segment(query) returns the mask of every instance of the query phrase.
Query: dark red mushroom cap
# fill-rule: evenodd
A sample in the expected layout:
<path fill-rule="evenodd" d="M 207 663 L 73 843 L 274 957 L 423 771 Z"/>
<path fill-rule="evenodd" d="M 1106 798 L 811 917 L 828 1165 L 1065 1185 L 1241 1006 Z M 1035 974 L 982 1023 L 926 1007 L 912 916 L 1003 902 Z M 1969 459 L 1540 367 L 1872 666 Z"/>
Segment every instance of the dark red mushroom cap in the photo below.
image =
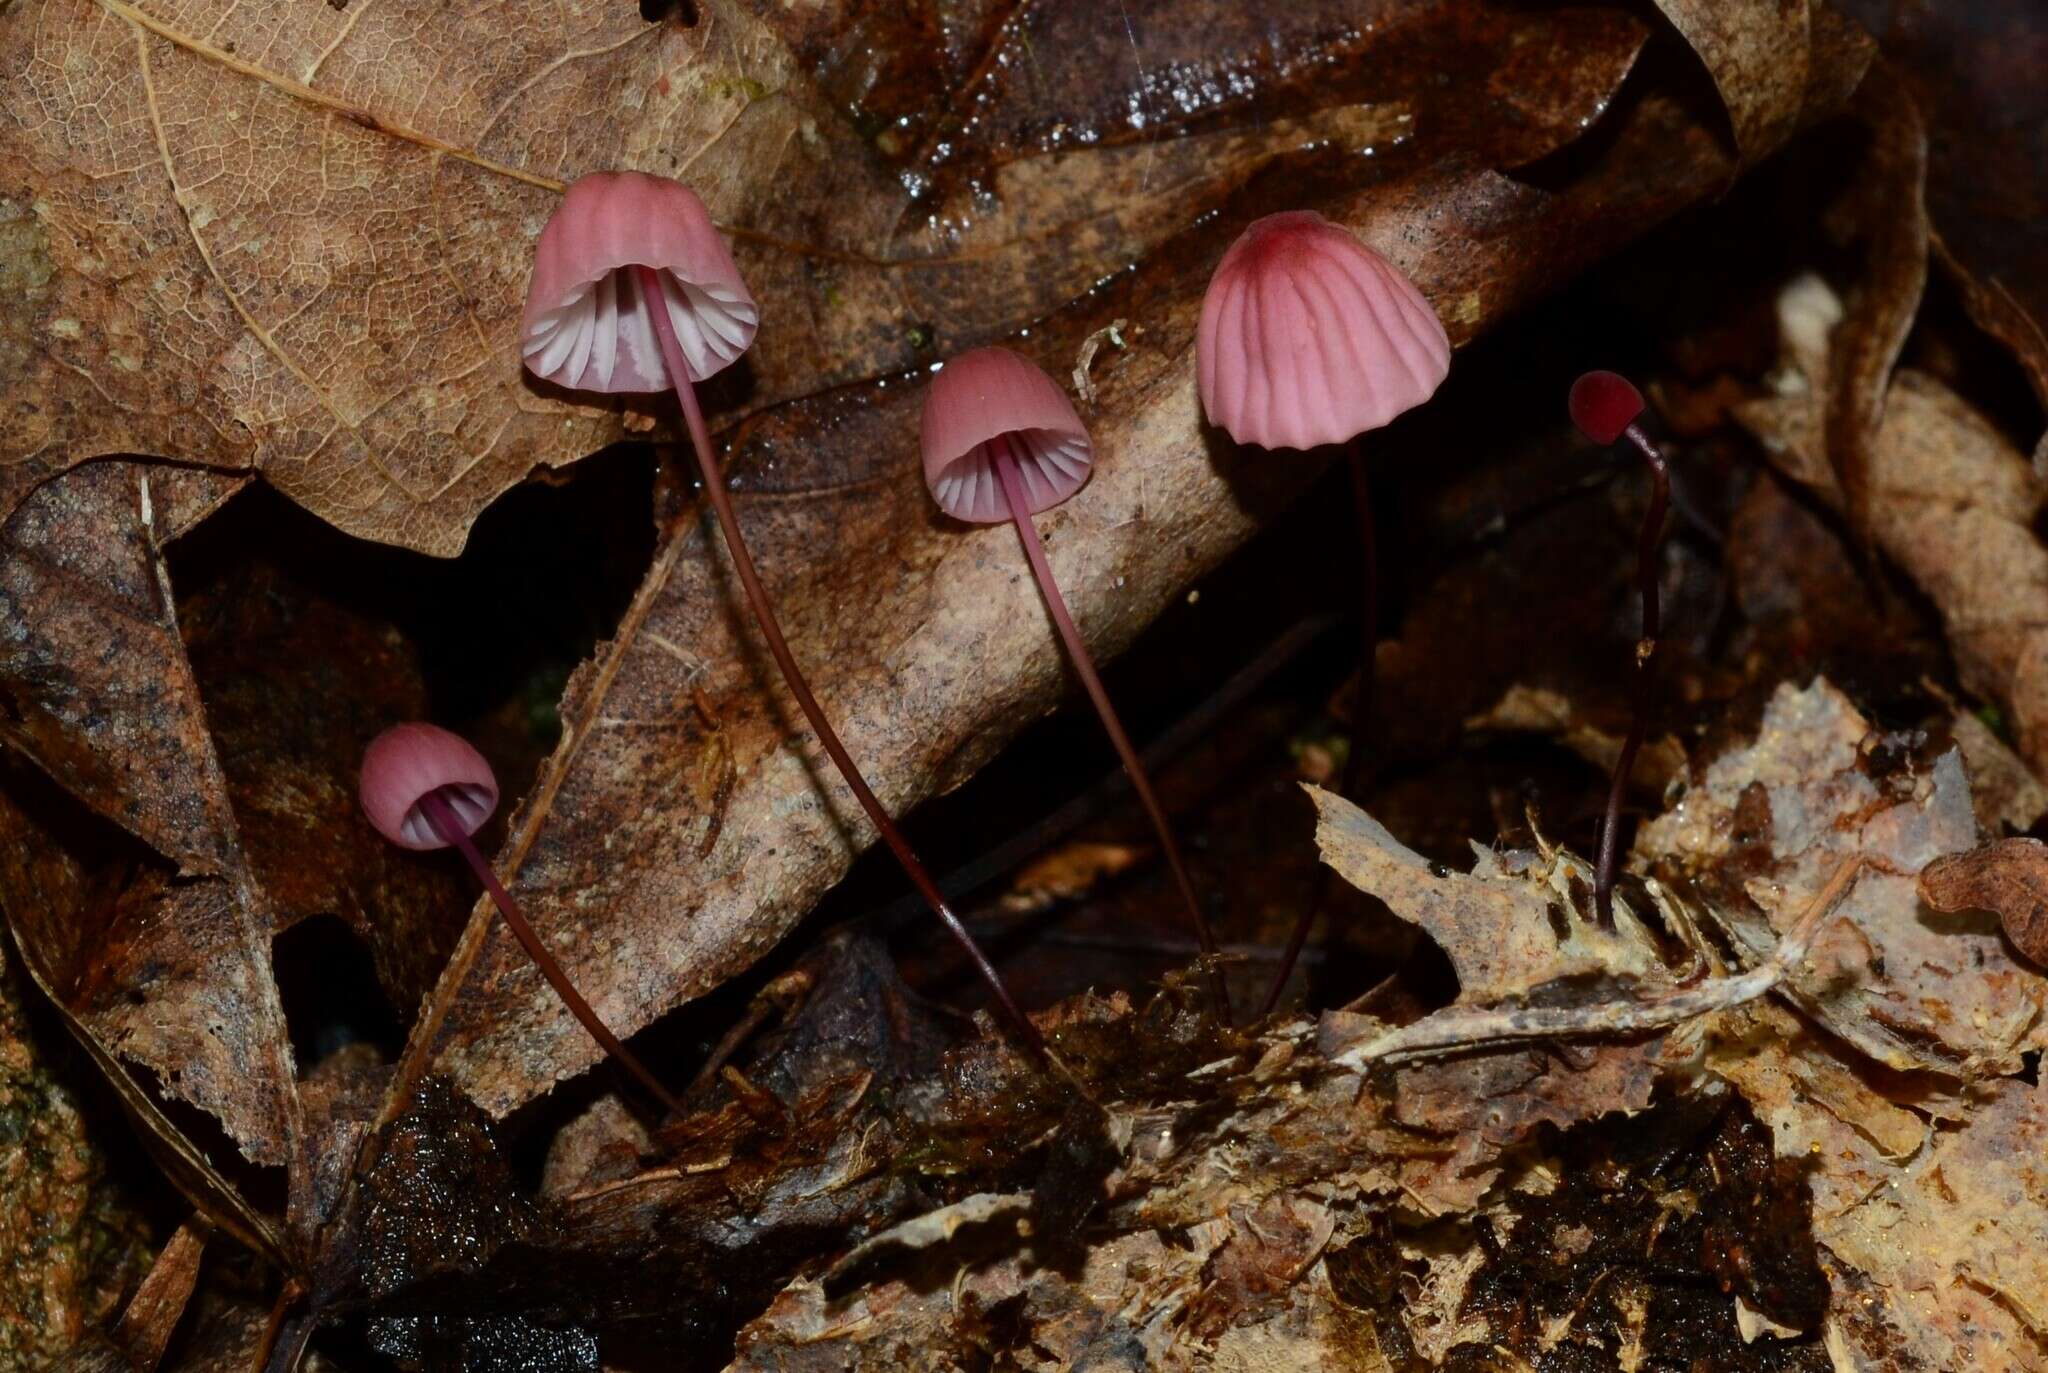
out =
<path fill-rule="evenodd" d="M 475 833 L 495 811 L 500 792 L 489 764 L 465 739 L 435 725 L 414 722 L 397 725 L 378 735 L 367 748 L 361 769 L 359 791 L 361 804 L 372 825 L 391 842 L 407 849 L 428 850 L 446 847 L 420 808 L 421 799 L 437 791 L 468 835 Z"/>
<path fill-rule="evenodd" d="M 1646 407 L 1642 396 L 1628 380 L 1611 371 L 1593 371 L 1582 375 L 1574 383 L 1569 394 L 1569 412 L 1574 425 L 1597 444 L 1610 445 L 1620 438 Z"/>

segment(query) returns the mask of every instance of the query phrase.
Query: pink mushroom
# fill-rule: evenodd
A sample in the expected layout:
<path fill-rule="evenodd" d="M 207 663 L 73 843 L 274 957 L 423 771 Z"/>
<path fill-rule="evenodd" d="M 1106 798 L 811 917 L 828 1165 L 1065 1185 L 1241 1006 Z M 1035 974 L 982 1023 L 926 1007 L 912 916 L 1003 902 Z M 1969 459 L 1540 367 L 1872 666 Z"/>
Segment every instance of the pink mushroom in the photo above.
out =
<path fill-rule="evenodd" d="M 1345 444 L 1356 505 L 1363 571 L 1361 661 L 1357 735 L 1340 784 L 1344 793 L 1354 791 L 1371 713 L 1377 628 L 1376 559 L 1367 470 L 1358 438 L 1431 398 L 1448 373 L 1449 339 L 1433 308 L 1405 276 L 1355 235 L 1308 210 L 1274 214 L 1253 222 L 1224 254 L 1207 289 L 1197 335 L 1198 388 L 1205 414 L 1237 442 L 1271 448 L 1301 449 Z M 1300 914 L 1263 1010 L 1271 1013 L 1302 949 L 1317 908 L 1311 904 Z"/>
<path fill-rule="evenodd" d="M 575 389 L 604 392 L 673 392 L 681 408 L 714 510 L 759 630 L 801 710 L 859 804 L 918 891 L 966 952 L 1029 1047 L 1044 1057 L 1045 1045 L 857 768 L 796 664 L 748 550 L 693 387 L 738 359 L 752 342 L 760 315 L 725 242 L 696 193 L 673 180 L 632 172 L 589 174 L 573 183 L 540 235 L 522 327 L 524 365 L 538 377 Z"/>
<path fill-rule="evenodd" d="M 358 791 L 364 812 L 374 828 L 393 843 L 413 851 L 455 847 L 484 886 L 509 928 L 562 1001 L 595 1041 L 651 1091 L 671 1113 L 680 1113 L 680 1103 L 610 1030 L 575 987 L 471 839 L 495 811 L 500 793 L 492 770 L 477 750 L 459 736 L 430 724 L 414 722 L 393 726 L 376 737 L 365 752 Z"/>
<path fill-rule="evenodd" d="M 947 362 L 926 391 L 920 426 L 924 475 L 935 501 L 946 514 L 969 523 L 1012 522 L 1067 656 L 1090 699 L 1155 830 L 1204 954 L 1213 956 L 1217 948 L 1174 835 L 1145 770 L 1120 721 L 1055 580 L 1031 516 L 1061 504 L 1086 485 L 1093 468 L 1092 440 L 1063 390 L 1037 366 L 1007 349 L 985 346 Z"/>
<path fill-rule="evenodd" d="M 1569 392 L 1568 409 L 1573 422 L 1592 442 L 1607 446 L 1626 436 L 1647 463 L 1653 479 L 1652 496 L 1638 536 L 1638 584 L 1641 609 L 1641 637 L 1636 648 L 1632 722 L 1612 774 L 1599 843 L 1594 892 L 1597 917 L 1603 926 L 1612 926 L 1612 896 L 1619 856 L 1618 841 L 1620 814 L 1635 758 L 1646 736 L 1661 625 L 1658 565 L 1670 494 L 1668 463 L 1636 421 L 1645 407 L 1642 396 L 1629 381 L 1610 371 L 1593 371 L 1578 377 Z"/>

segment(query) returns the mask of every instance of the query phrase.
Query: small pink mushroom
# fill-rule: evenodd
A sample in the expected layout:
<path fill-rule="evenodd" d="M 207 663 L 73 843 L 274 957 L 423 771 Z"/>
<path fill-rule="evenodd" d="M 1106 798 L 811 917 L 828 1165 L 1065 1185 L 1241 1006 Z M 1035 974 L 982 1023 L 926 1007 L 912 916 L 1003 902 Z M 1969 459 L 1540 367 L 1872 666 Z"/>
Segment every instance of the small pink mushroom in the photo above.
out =
<path fill-rule="evenodd" d="M 1641 395 L 1628 380 L 1610 371 L 1593 371 L 1580 376 L 1569 391 L 1568 410 L 1574 424 L 1593 442 L 1607 446 L 1626 436 L 1648 464 L 1653 480 L 1652 497 L 1638 536 L 1638 582 L 1642 627 L 1635 658 L 1632 723 L 1612 775 L 1600 838 L 1594 892 L 1597 917 L 1603 926 L 1612 926 L 1612 896 L 1618 864 L 1620 815 L 1635 758 L 1646 736 L 1655 675 L 1655 655 L 1662 627 L 1658 575 L 1662 539 L 1670 497 L 1669 469 L 1665 457 L 1636 422 L 1646 406 Z"/>
<path fill-rule="evenodd" d="M 1377 609 L 1376 562 L 1368 476 L 1358 438 L 1431 398 L 1449 372 L 1449 339 L 1434 310 L 1409 279 L 1355 235 L 1309 210 L 1271 214 L 1252 223 L 1224 254 L 1207 289 L 1197 335 L 1198 390 L 1206 416 L 1239 443 L 1292 450 L 1345 443 L 1356 505 L 1363 571 L 1361 660 L 1357 734 L 1340 786 L 1347 795 L 1355 789 L 1373 699 Z M 1263 1010 L 1271 1013 L 1298 958 L 1318 907 L 1310 904 L 1299 917 Z"/>
<path fill-rule="evenodd" d="M 705 487 L 761 634 L 799 707 L 861 807 L 918 891 L 966 952 L 1029 1047 L 1045 1057 L 1043 1038 L 1022 1011 L 864 778 L 825 716 L 792 654 L 746 545 L 693 386 L 740 358 L 754 337 L 760 315 L 725 242 L 698 196 L 679 182 L 633 172 L 589 174 L 572 184 L 540 235 L 522 327 L 522 349 L 529 372 L 573 389 L 607 392 L 674 391 L 705 478 Z"/>
<path fill-rule="evenodd" d="M 576 988 L 475 845 L 471 836 L 494 814 L 500 793 L 489 763 L 465 739 L 431 724 L 413 722 L 391 727 L 375 738 L 365 752 L 359 783 L 360 804 L 374 828 L 396 845 L 416 851 L 455 847 L 479 879 L 516 938 L 565 1005 L 597 1043 L 647 1087 L 673 1115 L 682 1105 L 612 1032 Z"/>
<path fill-rule="evenodd" d="M 1093 468 L 1093 442 L 1064 391 L 1038 367 L 1010 350 L 985 346 L 947 362 L 926 391 L 920 427 L 924 474 L 935 501 L 946 514 L 969 523 L 1013 522 L 1057 632 L 1155 830 L 1204 954 L 1214 956 L 1217 947 L 1174 835 L 1145 770 L 1120 721 L 1060 591 L 1031 517 L 1064 502 L 1087 483 Z"/>

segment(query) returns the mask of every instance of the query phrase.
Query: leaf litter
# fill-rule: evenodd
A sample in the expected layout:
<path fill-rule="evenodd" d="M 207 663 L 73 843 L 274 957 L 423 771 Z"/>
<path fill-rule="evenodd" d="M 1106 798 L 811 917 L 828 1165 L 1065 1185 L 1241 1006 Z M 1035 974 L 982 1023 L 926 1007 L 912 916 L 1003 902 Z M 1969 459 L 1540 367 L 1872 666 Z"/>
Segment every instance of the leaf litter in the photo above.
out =
<path fill-rule="evenodd" d="M 582 157 L 650 166 L 683 149 L 764 294 L 803 300 L 715 408 L 792 629 L 894 806 L 958 787 L 1059 696 L 1060 676 L 997 545 L 926 521 L 905 450 L 917 368 L 972 342 L 1009 337 L 1061 376 L 1081 367 L 1105 471 L 1047 532 L 1090 638 L 1119 649 L 1279 513 L 1315 475 L 1208 449 L 1189 400 L 1189 316 L 1213 248 L 1275 197 L 1314 204 L 1390 248 L 1465 344 L 1844 105 L 1871 60 L 1871 44 L 1824 6 L 1658 6 L 1671 29 L 1602 9 L 1297 6 L 1278 30 L 1230 5 L 1207 27 L 1150 0 L 1108 27 L 1057 4 L 867 29 L 857 71 L 839 6 L 765 16 L 722 4 L 657 23 L 568 5 L 506 47 L 449 18 L 395 63 L 371 63 L 394 15 L 359 3 L 258 32 L 255 10 L 204 33 L 152 5 L 0 7 L 0 65 L 36 97 L 0 119 L 1 442 L 11 471 L 0 583 L 25 631 L 6 641 L 0 899 L 26 968 L 187 1199 L 287 1280 L 199 1270 L 201 1219 L 180 1229 L 73 1364 L 203 1369 L 327 1362 L 482 1370 L 598 1366 L 856 1367 L 1921 1368 L 2041 1366 L 2040 973 L 2012 952 L 2039 913 L 2025 831 L 2042 812 L 2032 662 L 2035 498 L 2019 444 L 1928 343 L 1928 235 L 1956 224 L 1937 153 L 1955 110 L 1855 97 L 1866 175 L 1829 228 L 1861 253 L 1780 297 L 1781 365 L 1768 381 L 1673 375 L 1657 396 L 1711 455 L 1730 408 L 1813 505 L 1740 457 L 1696 507 L 1801 531 L 1832 571 L 1752 542 L 1741 587 L 1794 643 L 1859 593 L 1874 549 L 1928 600 L 1879 612 L 1935 648 L 1915 701 L 1797 673 L 1720 638 L 1717 535 L 1670 556 L 1681 615 L 1668 721 L 1635 777 L 1636 840 L 1614 927 L 1593 919 L 1573 797 L 1613 754 L 1615 698 L 1575 656 L 1627 641 L 1610 538 L 1633 514 L 1590 481 L 1558 505 L 1557 456 L 1487 472 L 1477 506 L 1434 517 L 1389 668 L 1411 712 L 1384 736 L 1419 779 L 1382 776 L 1364 809 L 1318 794 L 1321 856 L 1446 966 L 1434 992 L 1415 958 L 1341 1008 L 1230 1027 L 1194 973 L 1059 1000 L 1038 1016 L 1067 1073 L 1022 1060 L 993 1027 L 926 1001 L 872 938 L 829 932 L 726 994 L 840 878 L 865 840 L 760 678 L 698 510 L 671 475 L 654 492 L 659 539 L 643 586 L 552 709 L 562 742 L 535 749 L 499 862 L 609 1017 L 631 1030 L 705 997 L 687 1112 L 654 1122 L 589 1079 L 591 1051 L 449 874 L 382 851 L 352 813 L 349 765 L 370 732 L 434 700 L 401 616 L 264 557 L 188 584 L 164 551 L 260 474 L 348 532 L 449 554 L 497 491 L 657 421 L 523 391 L 505 346 L 528 228 Z M 330 915 L 369 952 L 366 983 L 412 1026 L 409 1046 L 304 1037 L 289 968 Z M 1115 830 L 1085 834 L 1018 876 L 1006 919 L 1139 910 L 1149 860 Z M 263 163 L 303 171 L 332 150 L 314 216 L 285 215 Z M 92 85 L 135 97 L 76 160 L 66 141 Z M 1428 807 L 1429 779 L 1481 780 L 1492 830 Z M 1981 322 L 1997 289 L 1941 241 L 1933 249 Z M 406 103 L 434 56 L 469 80 Z M 1726 120 L 1705 117 L 1684 65 L 1702 68 Z M 1536 589 L 1573 632 L 1526 623 Z M 1232 956 L 1265 958 L 1263 912 Z M 1420 81 L 1433 62 L 1492 80 Z"/>

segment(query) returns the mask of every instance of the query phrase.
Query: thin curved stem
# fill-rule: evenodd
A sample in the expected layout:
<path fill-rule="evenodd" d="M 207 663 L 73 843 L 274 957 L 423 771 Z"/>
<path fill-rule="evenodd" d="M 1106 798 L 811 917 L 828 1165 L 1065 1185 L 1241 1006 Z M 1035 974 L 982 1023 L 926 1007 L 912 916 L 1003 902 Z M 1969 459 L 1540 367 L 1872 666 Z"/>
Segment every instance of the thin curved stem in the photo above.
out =
<path fill-rule="evenodd" d="M 750 556 L 715 455 L 673 325 L 660 304 L 665 298 L 655 271 L 644 266 L 637 268 L 674 391 L 680 404 L 704 476 L 706 491 L 724 536 L 735 569 L 763 637 L 803 715 L 865 813 L 914 886 L 957 941 L 1031 1050 L 1042 1058 L 1050 1058 L 1042 1036 L 1017 1005 L 996 970 L 954 912 L 892 818 L 873 793 L 824 714 L 787 645 L 769 597 Z"/>
<path fill-rule="evenodd" d="M 1362 776 L 1376 691 L 1377 593 L 1376 529 L 1371 506 L 1369 478 L 1361 448 L 1355 441 L 1347 446 L 1347 462 L 1354 499 L 1361 570 L 1361 631 L 1357 702 L 1351 741 L 1340 778 L 1338 794 L 1351 799 Z M 1316 900 L 1301 911 L 1259 1014 L 1263 1018 L 1272 1014 L 1299 959 L 1317 914 L 1327 906 L 1336 878 L 1334 870 L 1323 865 L 1318 883 Z"/>
<path fill-rule="evenodd" d="M 462 855 L 485 888 L 516 939 L 574 1017 L 603 1049 L 637 1078 L 673 1116 L 682 1114 L 681 1104 L 606 1025 L 573 984 L 562 967 L 532 927 L 439 792 L 430 792 L 418 803 L 433 832 Z"/>
<path fill-rule="evenodd" d="M 1215 937 L 1191 881 L 1177 839 L 1152 786 L 1148 774 L 1118 716 L 1056 582 L 1039 535 L 1031 519 L 1030 506 L 1019 471 L 1014 437 L 1006 434 L 991 445 L 994 467 L 1024 552 L 1073 669 L 1089 697 L 1155 831 L 1205 958 L 1217 953 Z M 1218 998 L 1226 1021 L 1229 1016 L 1229 1002 L 1220 971 L 1212 967 Z"/>
<path fill-rule="evenodd" d="M 1612 928 L 1612 898 L 1619 858 L 1618 841 L 1621 811 L 1636 757 L 1646 737 L 1655 676 L 1655 658 L 1661 631 L 1659 568 L 1663 531 L 1670 502 L 1670 481 L 1667 461 L 1638 425 L 1631 422 L 1624 434 L 1645 459 L 1653 479 L 1653 492 L 1638 537 L 1638 582 L 1642 627 L 1636 655 L 1631 726 L 1612 774 L 1599 845 L 1594 892 L 1597 919 L 1604 928 Z"/>

